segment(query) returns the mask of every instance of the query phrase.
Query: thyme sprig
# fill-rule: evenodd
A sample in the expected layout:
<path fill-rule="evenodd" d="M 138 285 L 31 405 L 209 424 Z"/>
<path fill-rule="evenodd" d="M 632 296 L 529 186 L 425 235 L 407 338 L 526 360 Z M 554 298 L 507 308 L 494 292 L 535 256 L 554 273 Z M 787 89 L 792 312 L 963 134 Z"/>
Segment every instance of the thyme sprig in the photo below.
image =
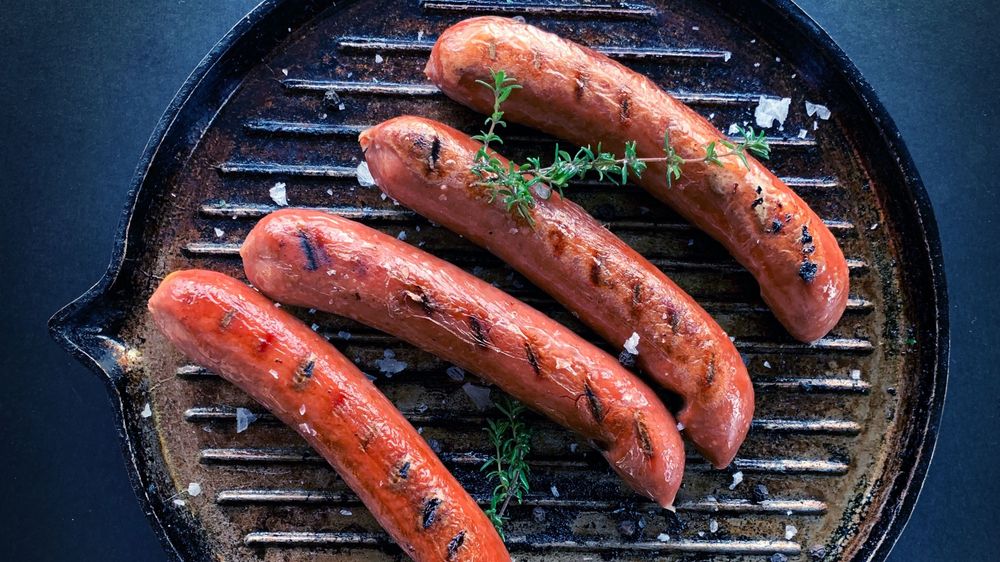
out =
<path fill-rule="evenodd" d="M 472 137 L 483 143 L 476 154 L 471 170 L 478 179 L 476 184 L 488 188 L 489 203 L 500 200 L 508 211 L 520 217 L 533 227 L 535 223 L 532 212 L 536 204 L 536 196 L 548 200 L 553 190 L 563 196 L 563 190 L 571 181 L 583 179 L 589 173 L 596 173 L 600 180 L 607 179 L 616 185 L 626 185 L 630 174 L 640 177 L 650 163 L 661 162 L 665 163 L 668 188 L 672 188 L 673 182 L 680 179 L 684 164 L 699 162 L 722 166 L 724 158 L 735 157 L 749 169 L 748 154 L 764 159 L 769 159 L 770 151 L 764 132 L 755 133 L 752 127 L 737 127 L 742 138 L 736 142 L 728 140 L 712 141 L 705 146 L 705 155 L 697 158 L 685 158 L 678 154 L 670 142 L 669 131 L 664 134 L 663 157 L 637 157 L 636 141 L 626 141 L 621 159 L 611 152 L 605 152 L 599 143 L 594 150 L 590 145 L 578 149 L 573 155 L 556 145 L 552 164 L 543 167 L 540 157 L 526 157 L 526 162 L 519 165 L 509 162 L 505 165 L 490 150 L 490 143 L 504 144 L 497 131 L 498 127 L 506 127 L 502 105 L 520 85 L 502 70 L 490 70 L 492 83 L 481 80 L 476 81 L 491 91 L 494 98 L 493 111 L 485 121 L 488 130 Z"/>
<path fill-rule="evenodd" d="M 521 418 L 526 409 L 524 405 L 508 397 L 503 397 L 494 404 L 503 416 L 500 420 L 489 419 L 486 431 L 495 449 L 494 456 L 484 463 L 480 470 L 487 471 L 487 480 L 496 482 L 492 495 L 489 508 L 485 512 L 500 534 L 501 538 L 505 538 L 503 527 L 508 518 L 506 512 L 511 502 L 522 503 L 524 495 L 529 489 L 530 468 L 525 459 L 531 448 L 531 431 Z"/>

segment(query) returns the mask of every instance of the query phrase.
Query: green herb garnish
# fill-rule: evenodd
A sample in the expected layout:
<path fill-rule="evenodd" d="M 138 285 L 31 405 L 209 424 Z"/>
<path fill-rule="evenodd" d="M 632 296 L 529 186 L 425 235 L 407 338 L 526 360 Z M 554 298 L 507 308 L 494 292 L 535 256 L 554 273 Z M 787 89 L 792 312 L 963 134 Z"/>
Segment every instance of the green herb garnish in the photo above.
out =
<path fill-rule="evenodd" d="M 682 167 L 686 163 L 701 162 L 722 166 L 722 158 L 736 157 L 749 169 L 747 153 L 766 160 L 770 155 L 770 148 L 763 132 L 755 133 L 752 127 L 738 127 L 742 139 L 737 142 L 726 140 L 709 142 L 705 148 L 705 156 L 698 158 L 685 158 L 679 155 L 670 143 L 669 131 L 664 134 L 663 157 L 638 158 L 635 140 L 626 142 L 621 159 L 611 152 L 604 152 L 599 143 L 594 150 L 590 145 L 578 149 L 574 155 L 556 146 L 552 164 L 543 166 L 539 157 L 530 157 L 520 166 L 509 161 L 506 166 L 489 151 L 491 143 L 504 144 L 497 131 L 498 127 L 506 127 L 502 105 L 519 85 L 502 70 L 491 72 L 492 83 L 476 80 L 494 94 L 493 112 L 485 121 L 488 130 L 472 137 L 483 143 L 476 154 L 472 169 L 478 180 L 477 185 L 488 187 L 490 204 L 499 199 L 508 211 L 522 218 L 531 226 L 535 224 L 532 213 L 537 197 L 548 200 L 553 190 L 563 196 L 563 189 L 573 180 L 583 179 L 588 173 L 595 172 L 600 180 L 606 179 L 617 185 L 625 185 L 631 173 L 640 178 L 650 162 L 665 162 L 668 188 L 681 177 Z"/>
<path fill-rule="evenodd" d="M 492 495 L 489 508 L 485 512 L 500 534 L 501 538 L 505 538 L 503 528 L 507 517 L 505 513 L 512 500 L 522 504 L 524 495 L 529 489 L 528 479 L 530 474 L 530 468 L 525 459 L 530 450 L 531 431 L 519 417 L 527 410 L 522 404 L 508 397 L 504 397 L 496 402 L 495 407 L 504 415 L 500 420 L 489 419 L 486 430 L 495 450 L 494 456 L 484 463 L 480 470 L 487 471 L 487 479 L 496 482 Z"/>

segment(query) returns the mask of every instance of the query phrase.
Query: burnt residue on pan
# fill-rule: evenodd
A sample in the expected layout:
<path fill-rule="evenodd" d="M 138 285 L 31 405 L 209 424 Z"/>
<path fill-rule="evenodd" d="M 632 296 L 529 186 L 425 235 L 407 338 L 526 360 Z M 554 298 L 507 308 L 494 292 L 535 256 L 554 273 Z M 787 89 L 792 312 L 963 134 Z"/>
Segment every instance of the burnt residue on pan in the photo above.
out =
<path fill-rule="evenodd" d="M 159 279 L 174 269 L 203 266 L 241 277 L 238 245 L 257 219 L 278 206 L 269 190 L 283 186 L 290 205 L 319 207 L 370 224 L 472 271 L 597 342 L 573 317 L 488 254 L 356 183 L 359 131 L 402 112 L 429 116 L 474 133 L 483 119 L 440 96 L 422 76 L 423 63 L 438 32 L 464 17 L 494 12 L 518 17 L 599 49 L 655 79 L 725 131 L 732 123 L 752 122 L 759 95 L 789 96 L 794 100 L 783 130 L 769 128 L 774 155 L 770 164 L 828 222 L 850 259 L 852 291 L 848 312 L 831 335 L 809 346 L 792 341 L 768 313 L 751 278 L 714 243 L 638 189 L 590 182 L 566 192 L 693 294 L 735 339 L 755 382 L 758 412 L 750 435 L 732 468 L 717 472 L 692 455 L 673 517 L 626 490 L 587 443 L 533 415 L 532 492 L 512 512 L 509 541 L 518 560 L 575 560 L 589 556 L 629 560 L 710 555 L 717 560 L 766 559 L 777 553 L 800 561 L 823 549 L 828 559 L 883 559 L 912 507 L 933 448 L 946 377 L 947 309 L 936 228 L 922 186 L 890 120 L 856 70 L 822 32 L 790 0 L 589 2 L 448 0 L 263 2 L 214 50 L 174 100 L 141 163 L 110 272 L 95 288 L 54 316 L 51 326 L 57 340 L 105 374 L 119 411 L 134 487 L 169 551 L 184 560 L 393 560 L 402 556 L 339 478 L 291 431 L 264 415 L 237 434 L 236 408 L 264 414 L 236 389 L 184 360 L 150 325 L 144 304 Z M 486 502 L 491 488 L 478 469 L 488 453 L 481 414 L 461 390 L 463 382 L 445 374 L 448 364 L 339 317 L 293 310 L 361 366 L 415 424 L 471 493 Z M 551 155 L 553 140 L 520 127 L 503 131 L 507 155 Z M 605 423 L 619 423 L 591 391 L 580 389 L 581 406 Z M 435 525 L 448 501 L 429 497 L 418 525 Z M 302 267 L 323 269 L 323 256 L 304 233 Z M 834 115 L 827 121 L 806 114 L 804 101 L 828 104 Z M 525 358 L 545 377 L 544 351 L 525 345 Z M 406 367 L 390 378 L 378 372 L 387 352 Z M 415 468 L 403 459 L 388 481 L 402 483 Z M 620 119 L 642 115 L 622 91 Z M 489 327 L 470 317 L 470 330 L 488 342 Z M 804 275 L 808 274 L 810 232 L 802 231 Z M 584 68 L 575 79 L 580 97 L 590 93 Z M 415 303 L 433 313 L 433 302 L 414 289 Z M 462 551 L 461 532 L 449 543 L 447 556 Z M 636 307 L 656 297 L 636 286 Z M 307 385 L 313 370 L 305 358 L 298 377 Z M 183 492 L 194 481 L 206 492 L 194 497 Z M 636 438 L 643 442 L 644 421 L 635 419 Z M 598 259 L 594 283 L 604 282 Z M 437 164 L 432 144 L 427 166 Z"/>

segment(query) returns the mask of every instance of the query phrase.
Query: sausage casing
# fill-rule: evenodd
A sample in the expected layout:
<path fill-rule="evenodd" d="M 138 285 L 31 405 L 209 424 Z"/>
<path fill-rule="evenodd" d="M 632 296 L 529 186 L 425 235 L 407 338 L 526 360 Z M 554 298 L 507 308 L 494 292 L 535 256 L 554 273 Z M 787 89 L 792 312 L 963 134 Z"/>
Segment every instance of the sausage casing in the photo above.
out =
<path fill-rule="evenodd" d="M 471 171 L 480 143 L 451 127 L 420 117 L 406 116 L 392 119 L 362 133 L 361 141 L 370 170 L 380 188 L 395 200 L 494 253 L 554 297 L 607 340 L 620 347 L 634 333 L 639 336 L 637 361 L 642 370 L 659 384 L 682 396 L 685 406 L 677 415 L 690 439 L 715 466 L 726 466 L 733 459 L 749 428 L 754 406 L 753 387 L 739 353 L 721 327 L 688 295 L 669 278 L 602 225 L 578 205 L 554 193 L 550 199 L 536 199 L 534 228 L 506 210 L 500 200 L 489 202 L 489 194 Z"/>
<path fill-rule="evenodd" d="M 449 97 L 482 112 L 491 113 L 494 96 L 476 80 L 491 82 L 490 70 L 503 70 L 521 85 L 503 104 L 504 117 L 582 145 L 602 144 L 603 148 L 622 147 L 626 141 L 636 141 L 639 157 L 663 157 L 664 134 L 669 131 L 670 143 L 682 158 L 701 160 L 710 141 L 718 143 L 725 138 L 711 123 L 658 87 L 654 82 L 597 52 L 527 24 L 500 17 L 482 17 L 464 20 L 442 32 L 433 48 L 425 73 Z M 668 188 L 664 163 L 651 163 L 637 183 L 718 241 L 757 279 L 763 299 L 792 336 L 808 343 L 825 335 L 837 324 L 846 307 L 849 285 L 847 262 L 833 234 L 809 206 L 775 175 L 750 156 L 748 169 L 736 158 L 723 158 L 720 166 L 702 162 L 684 163 L 682 177 Z"/>
<path fill-rule="evenodd" d="M 342 315 L 396 336 L 488 380 L 528 406 L 589 439 L 630 486 L 665 507 L 671 507 L 682 476 L 685 455 L 675 420 L 648 386 L 619 365 L 615 359 L 541 313 L 453 265 L 383 233 L 347 219 L 315 211 L 291 209 L 271 213 L 252 229 L 241 251 L 247 276 L 263 293 L 288 304 L 311 307 Z"/>
<path fill-rule="evenodd" d="M 404 417 L 349 360 L 308 327 L 241 282 L 217 272 L 190 270 L 169 274 L 148 301 L 153 321 L 174 345 L 199 364 L 214 371 L 241 388 L 299 434 L 328 461 L 408 556 L 420 562 L 442 561 L 497 562 L 511 560 L 504 545 L 490 521 Z"/>

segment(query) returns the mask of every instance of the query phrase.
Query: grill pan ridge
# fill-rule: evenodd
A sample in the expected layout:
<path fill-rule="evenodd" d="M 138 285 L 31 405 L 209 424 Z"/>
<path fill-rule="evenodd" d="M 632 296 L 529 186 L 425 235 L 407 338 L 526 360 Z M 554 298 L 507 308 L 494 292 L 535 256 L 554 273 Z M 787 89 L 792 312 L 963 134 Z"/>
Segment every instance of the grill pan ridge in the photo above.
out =
<path fill-rule="evenodd" d="M 734 336 L 754 379 L 758 408 L 748 442 L 729 471 L 715 471 L 692 452 L 674 517 L 631 493 L 572 435 L 536 416 L 532 492 L 515 511 L 508 543 L 518 560 L 647 559 L 666 555 L 677 559 L 760 560 L 779 552 L 794 560 L 810 560 L 821 546 L 827 559 L 884 560 L 906 522 L 931 459 L 946 388 L 948 351 L 947 298 L 937 229 L 926 193 L 893 123 L 853 64 L 815 23 L 789 0 L 718 1 L 380 0 L 265 1 L 236 25 L 195 70 L 162 117 L 138 165 L 108 271 L 94 287 L 54 315 L 49 326 L 56 340 L 104 376 L 114 405 L 133 486 L 166 549 L 178 560 L 390 560 L 402 556 L 339 478 L 295 436 L 233 387 L 185 360 L 151 327 L 144 302 L 167 271 L 201 266 L 243 277 L 236 254 L 241 239 L 257 219 L 275 208 L 267 189 L 284 182 L 292 205 L 322 208 L 399 235 L 503 288 L 598 343 L 572 316 L 493 257 L 355 183 L 356 134 L 366 126 L 404 112 L 423 114 L 473 132 L 482 119 L 442 97 L 420 73 L 430 47 L 439 32 L 461 18 L 488 13 L 516 16 L 596 48 L 650 76 L 725 130 L 729 123 L 751 121 L 758 95 L 790 96 L 794 101 L 784 130 L 769 129 L 775 154 L 771 166 L 828 222 L 850 259 L 852 290 L 846 316 L 830 335 L 810 346 L 791 341 L 765 308 L 751 279 L 719 246 L 637 188 L 616 188 L 590 181 L 567 193 L 690 292 Z M 379 373 L 374 363 L 389 349 L 408 367 L 392 378 L 379 374 L 376 383 L 419 429 L 473 496 L 485 500 L 489 490 L 478 469 L 487 451 L 481 430 L 485 418 L 463 394 L 460 383 L 445 375 L 446 364 L 401 342 L 336 317 L 294 310 L 369 373 Z M 512 156 L 551 151 L 553 138 L 511 126 L 508 151 Z M 260 416 L 244 433 L 235 432 L 235 408 L 244 406 Z M 805 115 L 803 100 L 829 104 L 834 116 L 828 121 Z M 194 497 L 185 491 L 192 481 L 205 491 Z M 744 473 L 743 483 L 730 489 L 735 471 Z"/>

